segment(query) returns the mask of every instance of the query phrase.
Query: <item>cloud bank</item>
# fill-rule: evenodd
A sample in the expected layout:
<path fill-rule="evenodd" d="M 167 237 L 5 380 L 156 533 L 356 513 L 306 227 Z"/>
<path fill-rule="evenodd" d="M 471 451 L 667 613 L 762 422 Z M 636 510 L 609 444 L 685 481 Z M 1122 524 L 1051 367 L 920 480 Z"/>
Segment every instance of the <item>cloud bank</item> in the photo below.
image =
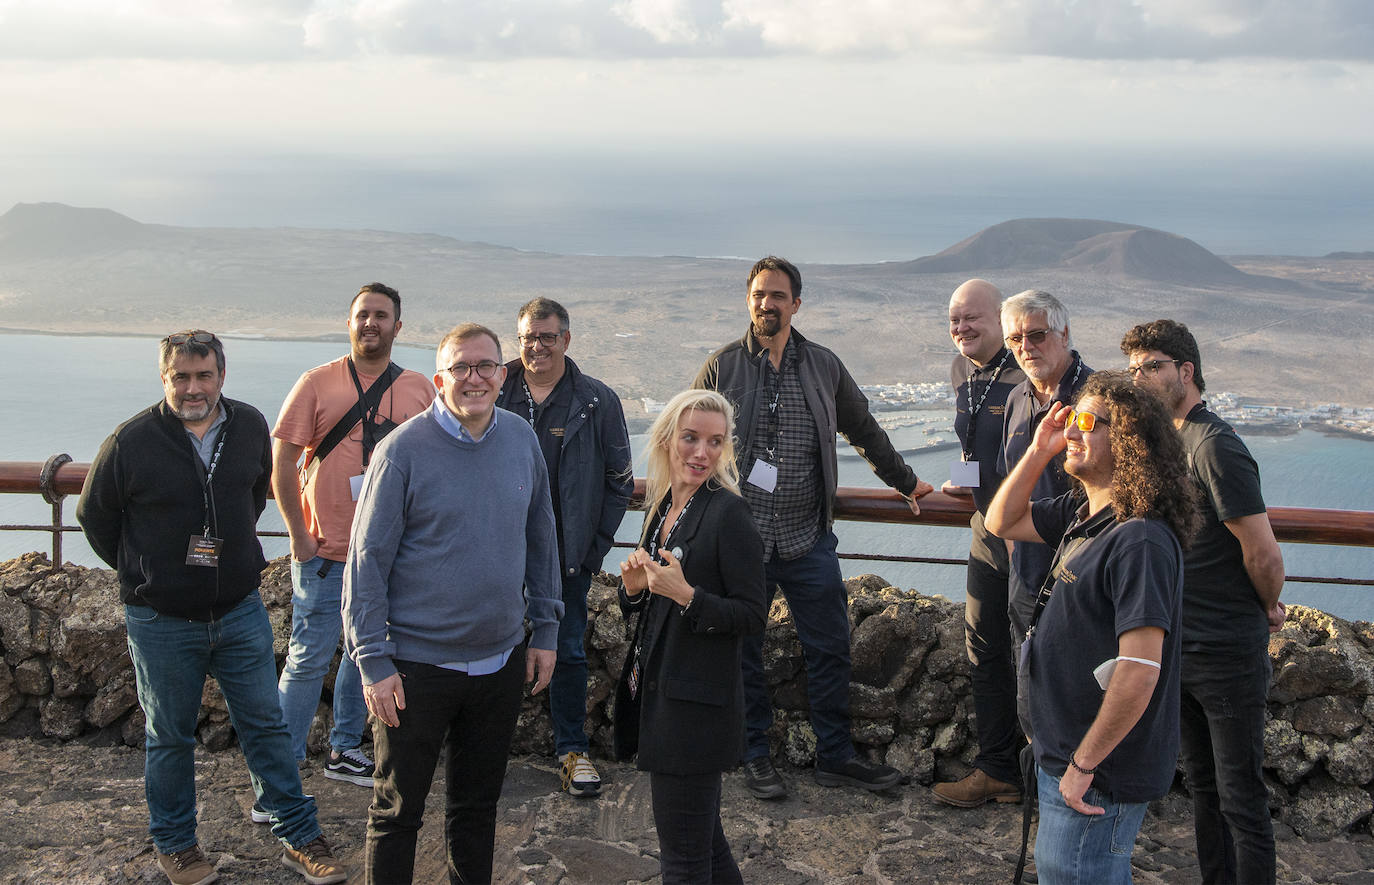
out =
<path fill-rule="evenodd" d="M 0 0 L 0 50 L 10 59 L 208 59 L 232 64 L 390 56 L 485 60 L 536 58 L 741 58 L 777 55 L 875 57 L 975 54 L 1037 56 L 1077 59 L 1257 59 L 1374 61 L 1374 3 L 1364 0 L 935 0 L 913 3 L 891 0 L 334 0 L 123 0 Z"/>

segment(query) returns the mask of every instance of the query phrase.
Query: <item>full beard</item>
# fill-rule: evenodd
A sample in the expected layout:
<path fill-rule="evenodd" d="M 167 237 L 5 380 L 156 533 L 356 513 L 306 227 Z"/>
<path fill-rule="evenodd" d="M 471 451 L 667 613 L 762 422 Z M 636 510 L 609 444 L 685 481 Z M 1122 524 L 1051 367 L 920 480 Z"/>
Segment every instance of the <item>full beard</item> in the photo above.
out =
<path fill-rule="evenodd" d="M 180 407 L 173 410 L 177 417 L 183 421 L 192 422 L 202 421 L 211 415 L 218 404 L 218 396 L 212 400 L 208 398 L 198 402 L 186 403 L 184 400 Z"/>
<path fill-rule="evenodd" d="M 755 337 L 770 338 L 777 334 L 780 331 L 781 325 L 779 317 L 775 314 L 768 314 L 756 318 L 753 322 L 752 327 Z"/>

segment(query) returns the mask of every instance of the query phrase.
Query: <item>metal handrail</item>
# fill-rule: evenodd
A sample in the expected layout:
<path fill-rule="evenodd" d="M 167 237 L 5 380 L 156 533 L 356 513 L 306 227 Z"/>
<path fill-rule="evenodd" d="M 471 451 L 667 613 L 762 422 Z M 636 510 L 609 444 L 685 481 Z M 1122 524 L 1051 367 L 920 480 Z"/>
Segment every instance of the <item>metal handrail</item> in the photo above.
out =
<path fill-rule="evenodd" d="M 883 523 L 967 527 L 974 509 L 971 497 L 934 492 L 920 500 L 920 516 L 912 514 L 905 500 L 890 489 L 839 487 L 836 494 L 834 512 L 837 519 Z M 80 530 L 63 522 L 62 503 L 65 495 L 79 494 L 90 464 L 73 462 L 65 455 L 55 455 L 46 462 L 0 461 L 0 493 L 42 494 L 52 503 L 53 517 L 50 525 L 0 525 L 0 531 L 28 531 L 53 533 L 53 564 L 61 563 L 61 534 Z M 1277 540 L 1284 542 L 1366 547 L 1374 547 L 1374 511 L 1284 507 L 1271 507 L 1267 509 Z M 966 560 L 958 559 L 855 553 L 840 553 L 842 559 L 952 565 L 964 565 Z M 1289 575 L 1287 582 L 1366 586 L 1374 586 L 1374 579 Z M 645 486 L 643 478 L 636 478 L 633 506 L 642 506 Z M 286 533 L 265 531 L 258 534 L 270 537 L 284 537 Z"/>

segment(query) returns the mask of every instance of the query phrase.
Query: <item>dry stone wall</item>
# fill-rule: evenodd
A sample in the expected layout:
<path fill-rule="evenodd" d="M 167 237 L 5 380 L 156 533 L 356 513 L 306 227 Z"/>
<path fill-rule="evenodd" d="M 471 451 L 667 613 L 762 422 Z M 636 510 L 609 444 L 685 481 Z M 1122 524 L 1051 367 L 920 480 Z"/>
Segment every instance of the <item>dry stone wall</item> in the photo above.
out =
<path fill-rule="evenodd" d="M 0 565 L 0 732 L 141 745 L 143 731 L 114 573 L 68 565 L 54 572 L 45 556 L 34 552 Z M 1374 805 L 1374 625 L 1340 620 L 1316 610 L 1294 605 L 1284 629 L 1270 639 L 1273 676 L 1265 740 L 1267 777 L 1273 809 L 1302 836 L 1319 839 L 1369 827 Z M 867 754 L 901 768 L 922 784 L 961 776 L 976 753 L 961 604 L 891 587 L 878 576 L 866 575 L 849 580 L 853 660 L 851 703 L 854 739 Z M 774 756 L 798 767 L 814 761 L 815 738 L 807 719 L 805 675 L 801 652 L 787 607 L 780 599 L 773 604 L 765 638 L 765 668 L 775 701 Z M 594 582 L 589 596 L 588 727 L 595 754 L 607 755 L 610 747 L 610 698 L 629 645 L 629 629 L 616 604 L 614 590 L 605 579 Z M 273 626 L 278 667 L 284 659 L 289 636 L 291 587 L 287 562 L 278 559 L 265 570 L 261 593 Z M 512 752 L 552 755 L 554 747 L 547 704 L 542 695 L 524 702 Z M 213 680 L 206 681 L 197 737 L 212 751 L 228 747 L 235 741 L 223 699 Z M 308 742 L 313 753 L 326 748 L 332 672 Z"/>

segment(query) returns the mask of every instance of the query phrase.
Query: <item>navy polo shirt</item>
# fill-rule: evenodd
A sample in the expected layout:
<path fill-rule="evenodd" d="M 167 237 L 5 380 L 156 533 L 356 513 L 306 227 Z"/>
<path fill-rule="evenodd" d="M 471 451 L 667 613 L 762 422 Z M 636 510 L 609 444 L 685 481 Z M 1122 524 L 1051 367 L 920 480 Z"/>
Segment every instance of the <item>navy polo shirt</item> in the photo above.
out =
<path fill-rule="evenodd" d="M 1077 351 L 1071 351 L 1072 360 L 1060 382 L 1054 398 L 1048 403 L 1040 404 L 1034 395 L 1032 382 L 1028 379 L 1014 388 L 1008 396 L 1003 433 L 1003 445 L 998 457 L 997 471 L 1005 477 L 1030 447 L 1036 429 L 1055 401 L 1067 404 L 1074 403 L 1078 391 L 1093 370 L 1086 366 Z M 1009 597 L 1019 594 L 1033 596 L 1038 592 L 1048 574 L 1053 555 L 1053 546 L 1022 542 L 1016 542 L 1010 560 Z M 1030 497 L 1034 499 L 1058 497 L 1070 489 L 1070 480 L 1064 469 L 1064 454 L 1055 457 L 1038 478 Z"/>
<path fill-rule="evenodd" d="M 1006 402 L 1013 389 L 1027 378 L 1009 350 L 1003 347 L 986 365 L 980 366 L 961 354 L 955 357 L 951 370 L 951 383 L 956 395 L 955 431 L 966 459 L 978 461 L 981 485 L 971 491 L 976 507 L 984 515 L 1005 474 L 998 472 L 998 461 L 1002 446 Z"/>
<path fill-rule="evenodd" d="M 1139 720 L 1097 768 L 1092 785 L 1108 794 L 1112 802 L 1137 804 L 1164 796 L 1172 783 L 1179 750 L 1179 687 L 1183 577 L 1183 557 L 1179 543 L 1165 522 L 1139 518 L 1118 522 L 1110 505 L 1084 520 L 1082 499 L 1069 494 L 1032 502 L 1031 517 L 1040 538 L 1064 551 L 1057 564 L 1051 596 L 1034 629 L 1029 660 L 1031 714 L 1036 762 L 1057 777 L 1065 773 L 1071 756 L 1097 716 L 1104 693 L 1092 673 L 1097 666 L 1117 656 L 1119 635 L 1133 629 L 1151 626 L 1165 629 L 1160 675 L 1151 698 Z"/>

